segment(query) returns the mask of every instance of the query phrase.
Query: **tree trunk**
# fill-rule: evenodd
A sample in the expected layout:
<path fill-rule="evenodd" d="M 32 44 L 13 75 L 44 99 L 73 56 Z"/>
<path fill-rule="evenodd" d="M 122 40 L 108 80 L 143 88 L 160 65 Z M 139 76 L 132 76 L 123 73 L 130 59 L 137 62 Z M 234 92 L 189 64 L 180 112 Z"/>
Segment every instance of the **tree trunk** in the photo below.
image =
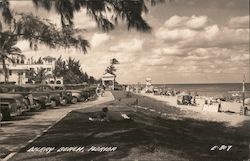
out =
<path fill-rule="evenodd" d="M 8 76 L 8 71 L 4 57 L 2 60 L 3 72 L 4 70 L 5 83 L 9 82 L 8 81 L 9 75 Z"/>

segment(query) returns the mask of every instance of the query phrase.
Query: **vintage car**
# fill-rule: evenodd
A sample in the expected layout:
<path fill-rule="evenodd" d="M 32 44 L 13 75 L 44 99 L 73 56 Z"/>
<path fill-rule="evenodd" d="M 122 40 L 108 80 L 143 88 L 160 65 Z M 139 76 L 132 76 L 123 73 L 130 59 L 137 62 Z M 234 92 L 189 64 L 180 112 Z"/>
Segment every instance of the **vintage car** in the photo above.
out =
<path fill-rule="evenodd" d="M 63 90 L 71 92 L 72 96 L 72 98 L 70 102 L 73 104 L 78 103 L 76 102 L 81 101 L 81 91 L 79 90 L 65 89 L 67 88 L 63 85 L 57 84 L 53 84 L 51 85 L 50 85 L 53 89 L 58 90 Z"/>
<path fill-rule="evenodd" d="M 18 85 L 1 85 L 0 88 L 0 93 L 6 93 L 17 94 L 21 94 L 24 98 L 24 102 L 26 106 L 27 110 L 27 111 L 32 110 L 38 110 L 42 107 L 41 106 L 38 101 L 37 101 L 34 99 L 32 94 L 28 91 L 27 92 L 25 88 Z"/>
<path fill-rule="evenodd" d="M 58 105 L 66 105 L 72 98 L 72 93 L 68 91 L 60 90 L 55 90 L 51 87 L 48 85 L 44 85 L 38 84 L 40 85 L 26 85 L 26 88 L 32 89 L 34 94 L 37 93 L 49 96 L 50 102 L 50 106 L 53 107 L 57 106 Z"/>
<path fill-rule="evenodd" d="M 71 91 L 73 96 L 73 97 L 72 101 L 76 101 L 77 100 L 79 102 L 88 100 L 95 97 L 96 95 L 96 88 L 95 86 L 91 86 L 91 87 L 86 85 L 78 84 L 66 84 L 65 83 L 64 88 L 67 90 Z"/>
<path fill-rule="evenodd" d="M 123 86 L 118 84 L 115 84 L 114 86 L 114 90 L 122 91 L 123 90 Z"/>
<path fill-rule="evenodd" d="M 26 84 L 28 85 L 24 85 L 20 86 L 23 87 L 25 92 L 32 94 L 33 99 L 41 106 L 41 108 L 45 109 L 47 107 L 54 107 L 56 106 L 56 102 L 52 100 L 51 99 L 50 93 L 41 91 L 40 88 L 39 89 L 36 85 L 32 85 Z"/>
<path fill-rule="evenodd" d="M 2 117 L 3 117 L 2 120 L 11 120 L 11 117 L 19 115 L 23 114 L 21 113 L 25 111 L 26 111 L 26 107 L 24 102 L 23 101 L 23 96 L 20 94 L 14 94 L 4 93 L 0 93 L 0 109 Z"/>
<path fill-rule="evenodd" d="M 83 95 L 85 99 L 86 100 L 90 100 L 96 98 L 97 94 L 96 93 L 96 88 L 98 87 L 94 86 L 88 86 L 90 87 L 85 87 L 85 88 L 81 90 Z"/>
<path fill-rule="evenodd" d="M 84 86 L 76 84 L 65 84 L 64 87 L 65 89 L 72 92 L 72 97 L 73 95 L 72 102 L 72 103 L 81 102 L 81 101 L 85 101 L 86 99 L 83 92 L 82 91 L 83 88 L 87 86 L 84 85 Z"/>
<path fill-rule="evenodd" d="M 190 95 L 182 93 L 183 94 L 179 94 L 177 97 L 177 104 L 180 105 L 191 105 L 192 103 L 192 98 L 194 98 Z"/>
<path fill-rule="evenodd" d="M 66 104 L 71 102 L 72 98 L 72 93 L 71 91 L 67 91 L 62 89 L 53 89 L 51 86 L 47 85 L 40 85 L 36 86 L 42 91 L 45 92 L 49 92 L 51 97 L 51 101 L 52 100 L 56 102 L 56 105 L 66 105 Z"/>

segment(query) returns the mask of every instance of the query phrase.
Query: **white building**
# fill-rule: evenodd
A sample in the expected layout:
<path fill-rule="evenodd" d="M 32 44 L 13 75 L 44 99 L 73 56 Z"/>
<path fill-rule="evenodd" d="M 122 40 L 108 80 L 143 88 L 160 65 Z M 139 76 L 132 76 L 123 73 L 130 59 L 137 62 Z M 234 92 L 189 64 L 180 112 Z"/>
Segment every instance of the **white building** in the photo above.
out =
<path fill-rule="evenodd" d="M 105 73 L 104 75 L 103 73 L 102 80 L 102 85 L 106 87 L 106 89 L 110 90 L 114 90 L 115 78 L 115 76 L 109 73 Z"/>
<path fill-rule="evenodd" d="M 14 62 L 6 61 L 6 65 L 8 70 L 8 82 L 15 84 L 25 84 L 28 82 L 28 78 L 26 76 L 26 72 L 29 70 L 34 70 L 35 72 L 42 68 L 45 69 L 46 75 L 49 77 L 44 81 L 48 84 L 63 84 L 63 78 L 54 78 L 53 75 L 53 71 L 55 68 L 55 63 L 56 59 L 52 57 L 49 56 L 45 57 L 44 57 L 41 62 L 33 62 L 33 58 L 25 60 L 23 58 L 20 62 L 19 58 L 13 59 L 15 60 Z M 5 82 L 5 78 L 2 65 L 0 62 L 0 83 L 1 83 Z"/>

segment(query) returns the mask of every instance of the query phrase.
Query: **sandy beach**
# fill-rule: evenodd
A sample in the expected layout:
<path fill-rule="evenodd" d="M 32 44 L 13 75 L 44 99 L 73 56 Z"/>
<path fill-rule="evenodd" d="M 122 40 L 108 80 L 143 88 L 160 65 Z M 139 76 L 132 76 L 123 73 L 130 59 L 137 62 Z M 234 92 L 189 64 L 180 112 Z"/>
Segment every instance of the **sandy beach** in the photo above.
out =
<path fill-rule="evenodd" d="M 176 96 L 169 96 L 155 95 L 152 93 L 147 93 L 141 92 L 140 95 L 141 95 L 155 99 L 163 102 L 170 106 L 173 106 L 180 109 L 180 110 L 184 112 L 184 115 L 177 117 L 183 117 L 196 119 L 200 120 L 211 121 L 220 122 L 224 122 L 229 126 L 241 126 L 242 121 L 250 120 L 250 116 L 246 116 L 240 115 L 240 108 L 242 104 L 241 103 L 233 102 L 221 102 L 221 111 L 223 112 L 209 112 L 203 111 L 203 109 L 205 102 L 205 97 L 198 97 L 196 100 L 197 104 L 195 106 L 189 105 L 177 105 L 177 100 Z"/>

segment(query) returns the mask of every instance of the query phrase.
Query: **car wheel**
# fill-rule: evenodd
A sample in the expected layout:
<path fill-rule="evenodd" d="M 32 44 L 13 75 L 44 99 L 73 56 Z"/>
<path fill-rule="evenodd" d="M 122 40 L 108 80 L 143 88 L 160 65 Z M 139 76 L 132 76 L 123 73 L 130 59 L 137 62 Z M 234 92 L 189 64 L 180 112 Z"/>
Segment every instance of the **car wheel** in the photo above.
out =
<path fill-rule="evenodd" d="M 46 105 L 45 102 L 39 102 L 39 104 L 40 104 L 42 109 L 46 109 Z"/>
<path fill-rule="evenodd" d="M 52 109 L 53 107 L 57 107 L 55 106 L 57 105 L 55 100 L 51 100 L 51 105 Z"/>
<path fill-rule="evenodd" d="M 36 107 L 35 110 L 40 110 L 42 107 L 41 103 L 37 102 L 34 103 Z"/>
<path fill-rule="evenodd" d="M 72 104 L 76 104 L 78 100 L 76 97 L 73 97 L 71 101 Z"/>

